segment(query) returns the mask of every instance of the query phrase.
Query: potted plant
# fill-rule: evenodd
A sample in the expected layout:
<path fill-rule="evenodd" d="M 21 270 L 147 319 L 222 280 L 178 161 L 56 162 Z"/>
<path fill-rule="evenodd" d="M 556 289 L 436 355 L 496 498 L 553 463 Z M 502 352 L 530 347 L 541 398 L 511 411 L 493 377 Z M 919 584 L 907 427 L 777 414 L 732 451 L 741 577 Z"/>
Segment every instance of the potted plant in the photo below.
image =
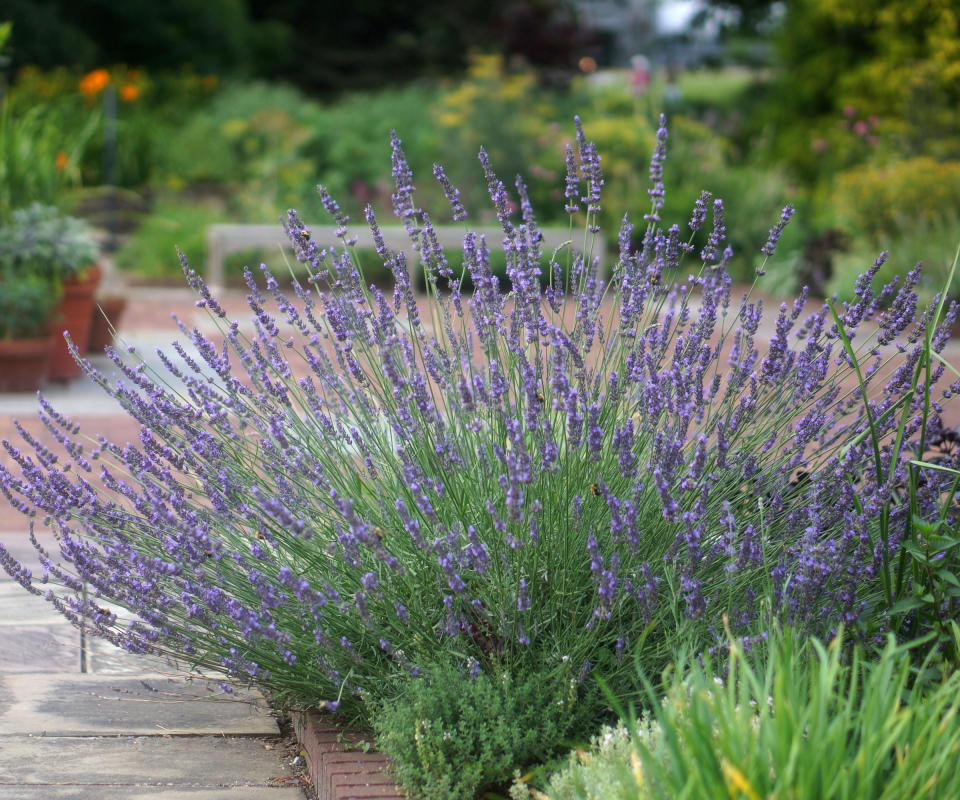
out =
<path fill-rule="evenodd" d="M 50 323 L 54 306 L 57 301 L 46 282 L 35 277 L 18 275 L 8 275 L 0 279 L 0 391 L 29 391 L 41 388 L 47 378 L 54 340 L 50 330 Z"/>
<path fill-rule="evenodd" d="M 8 223 L 0 227 L 0 264 L 8 276 L 30 277 L 43 282 L 60 301 L 53 314 L 54 330 L 54 348 L 51 357 L 49 378 L 61 380 L 78 376 L 82 372 L 71 355 L 62 336 L 64 329 L 69 332 L 81 355 L 87 352 L 94 305 L 94 294 L 102 273 L 96 263 L 98 248 L 91 228 L 83 221 L 63 214 L 56 208 L 34 203 L 29 207 L 13 212 Z"/>

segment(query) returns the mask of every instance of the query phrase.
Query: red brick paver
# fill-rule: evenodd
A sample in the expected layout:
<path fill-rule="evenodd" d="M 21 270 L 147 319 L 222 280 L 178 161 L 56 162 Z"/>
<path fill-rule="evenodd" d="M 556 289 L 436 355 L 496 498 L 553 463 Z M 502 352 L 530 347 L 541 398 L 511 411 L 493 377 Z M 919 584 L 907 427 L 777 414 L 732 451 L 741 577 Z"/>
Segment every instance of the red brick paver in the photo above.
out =
<path fill-rule="evenodd" d="M 389 762 L 386 756 L 378 752 L 347 749 L 348 746 L 358 747 L 361 740 L 357 736 L 346 733 L 313 711 L 305 711 L 292 714 L 297 737 L 306 754 L 311 777 L 320 800 L 393 800 L 407 796 L 395 785 L 388 771 Z"/>

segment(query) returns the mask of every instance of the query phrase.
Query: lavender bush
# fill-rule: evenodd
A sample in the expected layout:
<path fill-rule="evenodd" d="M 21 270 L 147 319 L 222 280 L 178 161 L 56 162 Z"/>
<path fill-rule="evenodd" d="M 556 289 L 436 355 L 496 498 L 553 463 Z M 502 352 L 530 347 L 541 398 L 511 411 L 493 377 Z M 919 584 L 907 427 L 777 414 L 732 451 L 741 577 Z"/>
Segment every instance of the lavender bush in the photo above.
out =
<path fill-rule="evenodd" d="M 624 218 L 609 278 L 594 256 L 603 183 L 600 157 L 577 123 L 576 143 L 567 150 L 566 206 L 571 218 L 571 245 L 551 254 L 549 275 L 541 275 L 538 224 L 519 177 L 512 197 L 483 151 L 479 157 L 502 233 L 512 291 L 505 295 L 488 267 L 491 244 L 465 227 L 462 257 L 475 290 L 462 293 L 439 246 L 430 216 L 418 207 L 400 141 L 393 136 L 394 212 L 408 230 L 429 286 L 427 302 L 417 302 L 406 256 L 385 247 L 372 208 L 365 215 L 380 258 L 395 277 L 392 297 L 366 285 L 345 215 L 321 186 L 321 199 L 340 229 L 343 248 L 321 251 L 293 210 L 283 224 L 312 278 L 289 298 L 265 269 L 265 289 L 248 273 L 251 333 L 231 319 L 184 259 L 184 272 L 221 332 L 214 339 L 183 326 L 163 376 L 107 351 L 123 375 L 113 383 L 85 362 L 86 373 L 141 423 L 139 443 L 117 444 L 103 437 L 87 452 L 74 424 L 41 400 L 41 418 L 64 448 L 65 462 L 27 434 L 29 454 L 3 442 L 19 473 L 0 467 L 0 487 L 11 503 L 58 532 L 60 556 L 42 552 L 39 578 L 0 550 L 5 569 L 76 622 L 133 651 L 169 653 L 270 689 L 280 699 L 363 712 L 362 700 L 389 697 L 402 678 L 451 659 L 469 675 L 534 672 L 577 686 L 600 675 L 614 689 L 633 672 L 629 651 L 654 675 L 680 644 L 707 649 L 723 638 L 722 617 L 748 642 L 774 618 L 822 635 L 842 623 L 864 638 L 888 628 L 893 564 L 911 519 L 903 495 L 909 459 L 922 457 L 923 439 L 941 430 L 940 407 L 927 390 L 944 371 L 923 354 L 943 349 L 957 305 L 917 308 L 918 269 L 877 291 L 871 283 L 883 257 L 857 281 L 855 302 L 806 313 L 805 294 L 779 307 L 769 348 L 760 353 L 761 300 L 732 298 L 722 201 L 703 194 L 685 225 L 661 226 L 666 129 L 662 124 L 650 165 L 651 209 L 638 231 Z M 930 471 L 915 497 L 915 515 L 936 520 L 948 474 Z M 759 276 L 793 210 L 788 205 L 763 246 Z M 456 190 L 436 167 L 457 223 L 468 217 Z M 689 242 L 703 226 L 708 240 L 698 253 Z"/>

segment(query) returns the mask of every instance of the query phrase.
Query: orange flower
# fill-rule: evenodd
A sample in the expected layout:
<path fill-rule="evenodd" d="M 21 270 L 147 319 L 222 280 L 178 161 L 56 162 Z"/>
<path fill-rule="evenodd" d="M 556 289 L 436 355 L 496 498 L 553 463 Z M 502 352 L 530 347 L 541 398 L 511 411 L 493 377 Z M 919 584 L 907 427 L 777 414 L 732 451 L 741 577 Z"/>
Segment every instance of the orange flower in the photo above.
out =
<path fill-rule="evenodd" d="M 67 153 L 61 150 L 56 153 L 55 158 L 55 166 L 58 171 L 64 171 L 69 163 L 69 157 Z"/>
<path fill-rule="evenodd" d="M 121 87 L 119 94 L 122 100 L 126 102 L 133 102 L 138 98 L 140 91 L 136 85 L 128 83 Z"/>
<path fill-rule="evenodd" d="M 109 72 L 105 69 L 96 69 L 82 77 L 79 83 L 79 90 L 84 94 L 88 96 L 93 96 L 99 93 L 109 84 L 110 80 Z"/>

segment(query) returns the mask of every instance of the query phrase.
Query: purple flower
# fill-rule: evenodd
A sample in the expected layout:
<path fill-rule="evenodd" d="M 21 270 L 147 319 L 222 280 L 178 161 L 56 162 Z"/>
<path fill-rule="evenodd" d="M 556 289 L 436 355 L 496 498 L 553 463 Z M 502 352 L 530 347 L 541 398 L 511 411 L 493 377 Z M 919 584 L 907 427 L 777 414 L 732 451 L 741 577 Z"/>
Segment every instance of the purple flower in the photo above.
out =
<path fill-rule="evenodd" d="M 778 242 L 785 227 L 795 212 L 795 208 L 792 204 L 788 204 L 783 208 L 780 218 L 774 227 L 770 229 L 768 239 L 760 251 L 767 256 L 773 256 Z"/>
<path fill-rule="evenodd" d="M 666 157 L 666 146 L 667 132 L 665 115 L 661 114 L 659 127 L 656 134 L 656 145 L 651 158 L 649 173 L 651 188 L 647 190 L 651 200 L 651 211 L 643 217 L 647 221 L 660 222 L 659 213 L 664 204 L 665 192 L 663 181 L 663 164 Z"/>
<path fill-rule="evenodd" d="M 434 164 L 434 174 L 444 191 L 445 196 L 450 204 L 453 214 L 453 220 L 457 222 L 465 220 L 468 216 L 460 198 L 460 191 L 453 187 L 443 168 L 438 164 Z"/>
<path fill-rule="evenodd" d="M 666 129 L 662 123 L 650 164 L 651 210 L 640 242 L 624 217 L 613 269 L 578 247 L 545 254 L 534 200 L 520 178 L 507 190 L 484 151 L 479 156 L 500 235 L 463 234 L 463 264 L 473 288 L 461 292 L 430 216 L 416 205 L 412 175 L 396 134 L 391 139 L 395 212 L 407 229 L 427 278 L 428 298 L 418 297 L 404 253 L 389 248 L 371 207 L 364 210 L 377 256 L 392 277 L 393 291 L 367 286 L 350 254 L 346 215 L 325 189 L 319 193 L 344 245 L 321 251 L 293 210 L 283 220 L 296 254 L 312 275 L 288 296 L 269 270 L 246 271 L 250 326 L 234 322 L 183 259 L 185 275 L 212 316 L 213 334 L 177 321 L 180 341 L 158 353 L 156 369 L 111 348 L 112 379 L 84 360 L 81 366 L 135 421 L 138 433 L 129 443 L 84 434 L 41 398 L 40 430 L 15 422 L 17 442 L 3 441 L 0 492 L 15 510 L 57 532 L 57 553 L 48 553 L 34 536 L 35 564 L 20 564 L 0 547 L 0 567 L 73 623 L 134 652 L 172 653 L 273 690 L 296 689 L 317 706 L 337 696 L 351 714 L 447 652 L 471 675 L 514 662 L 545 663 L 564 652 L 589 680 L 591 658 L 604 671 L 631 648 L 645 668 L 660 669 L 678 632 L 704 651 L 725 617 L 736 636 L 755 637 L 761 614 L 821 636 L 842 624 L 879 636 L 891 622 L 879 609 L 891 565 L 908 556 L 917 521 L 958 523 L 950 472 L 930 469 L 913 481 L 910 462 L 951 439 L 944 422 L 960 381 L 939 387 L 946 368 L 931 361 L 928 394 L 925 343 L 940 353 L 959 309 L 951 302 L 932 331 L 939 302 L 918 309 L 919 268 L 880 288 L 873 286 L 884 256 L 860 277 L 835 326 L 828 309 L 806 311 L 806 291 L 761 325 L 762 304 L 748 294 L 733 302 L 723 201 L 701 193 L 688 226 L 694 234 L 714 215 L 701 256 L 710 268 L 684 262 L 694 251 L 677 224 L 661 225 Z M 586 205 L 589 227 L 597 228 L 603 182 L 600 154 L 577 120 L 576 146 L 567 149 L 564 195 L 569 214 Z M 461 197 L 438 166 L 434 170 L 457 222 L 466 217 Z M 793 208 L 786 206 L 762 250 L 772 256 Z M 490 248 L 502 244 L 509 292 L 493 272 Z M 842 343 L 840 330 L 859 349 L 863 389 Z M 936 456 L 938 467 L 960 468 L 956 449 Z M 930 624 L 911 617 L 911 634 L 924 635 Z"/>

